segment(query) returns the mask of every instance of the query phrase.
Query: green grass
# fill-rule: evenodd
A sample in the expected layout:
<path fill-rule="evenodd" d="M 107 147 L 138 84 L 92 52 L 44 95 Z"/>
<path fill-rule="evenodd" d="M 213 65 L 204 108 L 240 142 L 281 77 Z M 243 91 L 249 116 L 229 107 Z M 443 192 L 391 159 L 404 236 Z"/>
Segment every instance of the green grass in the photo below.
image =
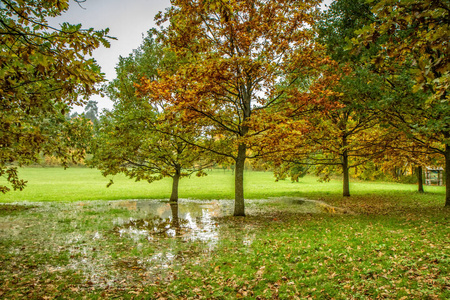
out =
<path fill-rule="evenodd" d="M 127 228 L 130 220 L 151 220 L 147 212 L 112 206 L 108 201 L 71 201 L 94 199 L 167 198 L 171 182 L 135 183 L 118 176 L 110 189 L 105 188 L 107 181 L 94 169 L 23 169 L 23 176 L 31 180 L 27 190 L 3 195 L 1 201 L 18 203 L 0 205 L 0 299 L 103 299 L 107 298 L 132 299 L 375 299 L 450 299 L 450 209 L 443 208 L 444 187 L 425 187 L 427 194 L 417 194 L 415 185 L 374 182 L 353 182 L 351 198 L 341 197 L 341 182 L 319 183 L 315 177 L 304 177 L 299 184 L 286 181 L 274 182 L 271 173 L 246 172 L 246 197 L 258 199 L 283 196 L 319 199 L 342 210 L 314 213 L 302 211 L 302 206 L 278 199 L 247 201 L 247 217 L 218 216 L 213 218 L 217 231 L 217 240 L 213 243 L 200 240 L 186 240 L 183 231 L 178 238 L 157 237 L 148 238 L 137 231 L 121 234 L 119 229 Z M 232 198 L 232 172 L 214 171 L 208 177 L 184 179 L 180 190 L 182 198 L 219 199 Z M 20 203 L 24 200 L 37 201 L 32 203 Z"/>
<path fill-rule="evenodd" d="M 66 170 L 59 168 L 25 168 L 20 170 L 20 175 L 28 182 L 28 186 L 22 191 L 11 192 L 0 196 L 0 202 L 33 201 L 74 201 L 97 200 L 132 199 L 169 199 L 171 188 L 171 180 L 167 178 L 150 184 L 146 182 L 136 182 L 120 175 L 113 177 L 114 183 L 110 188 L 105 188 L 110 179 L 102 176 L 98 170 L 85 168 L 70 168 Z M 275 182 L 272 172 L 255 172 L 247 171 L 245 175 L 245 198 L 250 199 L 262 199 L 270 197 L 291 196 L 308 197 L 313 199 L 339 196 L 342 189 L 342 182 L 338 180 L 332 180 L 331 182 L 321 183 L 313 176 L 308 176 L 300 179 L 299 183 L 293 183 L 289 180 Z M 179 194 L 180 198 L 207 199 L 234 199 L 234 177 L 231 171 L 214 170 L 209 172 L 208 176 L 199 178 L 195 176 L 184 178 L 180 181 Z M 358 182 L 351 184 L 352 196 L 365 195 L 375 193 L 388 196 L 393 193 L 408 194 L 414 193 L 417 187 L 413 185 L 379 182 Z M 425 187 L 428 194 L 444 196 L 445 191 L 443 187 L 436 187 Z"/>
<path fill-rule="evenodd" d="M 449 225 L 448 219 L 434 212 L 435 221 L 434 225 L 424 224 L 425 218 L 420 218 L 413 221 L 399 216 L 380 217 L 354 216 L 325 217 L 321 216 L 307 217 L 290 214 L 279 216 L 278 221 L 263 225 L 256 234 L 251 248 L 245 246 L 237 240 L 231 239 L 223 242 L 219 251 L 222 255 L 210 260 L 209 268 L 197 268 L 190 280 L 196 279 L 194 286 L 205 286 L 205 278 L 210 278 L 208 281 L 213 295 L 219 297 L 223 285 L 229 287 L 226 298 L 240 294 L 246 297 L 278 298 L 285 299 L 298 297 L 304 299 L 309 297 L 321 299 L 373 299 L 377 298 L 402 299 L 448 299 L 450 292 L 448 288 L 449 281 L 450 251 L 445 242 L 448 238 L 448 230 L 444 235 L 441 231 Z M 194 297 L 196 293 L 188 289 L 186 284 L 182 289 L 179 296 Z M 184 270 L 192 270 L 195 266 L 185 266 Z M 248 218 L 244 223 L 254 222 Z"/>

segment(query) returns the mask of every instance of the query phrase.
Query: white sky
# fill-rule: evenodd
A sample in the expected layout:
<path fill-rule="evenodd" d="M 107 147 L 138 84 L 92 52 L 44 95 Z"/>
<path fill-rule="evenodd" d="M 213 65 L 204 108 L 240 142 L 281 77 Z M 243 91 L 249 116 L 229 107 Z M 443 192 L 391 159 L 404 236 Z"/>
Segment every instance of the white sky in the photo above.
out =
<path fill-rule="evenodd" d="M 128 56 L 132 51 L 140 46 L 144 34 L 151 28 L 157 26 L 154 22 L 154 17 L 159 11 L 163 11 L 170 6 L 170 0 L 89 0 L 81 4 L 83 8 L 73 1 L 70 0 L 70 9 L 60 17 L 49 20 L 51 25 L 56 25 L 60 23 L 67 22 L 74 24 L 82 23 L 82 28 L 93 28 L 97 30 L 108 28 L 110 29 L 109 35 L 118 39 L 116 40 L 111 40 L 111 48 L 106 48 L 102 47 L 93 51 L 93 57 L 101 67 L 102 71 L 105 75 L 106 79 L 110 80 L 115 78 L 115 67 L 118 62 L 119 56 Z M 90 99 L 98 101 L 99 112 L 104 108 L 112 109 L 112 102 L 108 99 L 94 96 Z M 73 109 L 78 112 L 83 112 L 82 107 Z"/>
<path fill-rule="evenodd" d="M 94 51 L 93 56 L 101 67 L 106 76 L 107 81 L 115 78 L 115 67 L 118 62 L 119 56 L 128 56 L 132 51 L 140 46 L 144 34 L 151 28 L 157 26 L 154 22 L 154 17 L 159 11 L 163 11 L 170 6 L 170 0 L 87 0 L 81 7 L 73 1 L 70 1 L 70 7 L 68 12 L 57 18 L 48 21 L 52 25 L 56 25 L 63 22 L 68 22 L 72 24 L 76 24 L 81 23 L 83 28 L 88 28 L 92 27 L 98 30 L 109 27 L 110 31 L 109 35 L 117 38 L 117 40 L 112 40 L 110 49 L 102 47 Z M 98 101 L 99 112 L 106 107 L 108 109 L 112 108 L 112 103 L 109 99 L 93 96 L 92 99 Z M 83 112 L 82 107 L 73 109 L 78 112 Z M 324 3 L 329 4 L 333 0 L 325 0 Z"/>

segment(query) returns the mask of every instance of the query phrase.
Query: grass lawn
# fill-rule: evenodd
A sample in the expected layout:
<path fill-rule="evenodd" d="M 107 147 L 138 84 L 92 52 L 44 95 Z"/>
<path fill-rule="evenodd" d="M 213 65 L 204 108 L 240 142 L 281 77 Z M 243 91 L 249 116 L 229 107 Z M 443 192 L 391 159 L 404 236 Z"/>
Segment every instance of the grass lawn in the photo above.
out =
<path fill-rule="evenodd" d="M 232 199 L 232 172 L 215 171 L 205 178 L 183 179 L 180 188 L 181 198 L 205 199 L 194 203 L 197 210 L 189 211 L 190 200 L 181 200 L 179 212 L 184 218 L 181 227 L 153 216 L 149 211 L 139 209 L 140 204 L 154 201 L 109 202 L 105 199 L 167 198 L 171 182 L 135 183 L 118 176 L 114 185 L 106 189 L 107 180 L 91 169 L 23 169 L 23 176 L 31 182 L 26 190 L 2 195 L 0 207 L 0 299 L 103 299 L 107 298 L 130 299 L 428 299 L 450 299 L 450 210 L 444 208 L 444 189 L 440 187 L 425 187 L 427 194 L 418 194 L 414 185 L 358 182 L 352 184 L 352 198 L 341 197 L 341 182 L 319 183 L 312 177 L 303 178 L 299 184 L 288 181 L 274 182 L 271 173 L 247 172 L 245 197 L 256 199 L 276 197 L 270 200 L 247 201 L 248 217 L 232 217 L 226 214 L 215 214 L 211 207 L 226 204 L 232 205 L 232 201 L 211 201 L 207 199 Z M 295 202 L 276 198 L 281 196 L 317 199 L 336 208 L 308 212 Z M 202 238 L 192 238 L 193 227 Z M 104 199 L 99 201 L 83 201 L 90 199 Z"/>
<path fill-rule="evenodd" d="M 171 179 L 167 178 L 150 184 L 146 182 L 136 182 L 120 175 L 113 177 L 114 184 L 108 188 L 105 188 L 110 178 L 103 177 L 98 170 L 86 168 L 70 168 L 65 170 L 61 168 L 24 168 L 19 171 L 20 176 L 29 182 L 27 186 L 23 191 L 11 192 L 0 196 L 0 202 L 31 201 L 74 201 L 128 199 L 166 199 L 170 197 L 171 185 Z M 300 182 L 293 183 L 289 180 L 275 182 L 272 172 L 255 172 L 247 171 L 245 175 L 245 198 L 250 199 L 264 199 L 269 197 L 292 196 L 308 197 L 312 199 L 336 197 L 340 196 L 342 189 L 342 182 L 338 180 L 324 183 L 318 182 L 316 177 L 310 176 L 300 178 Z M 234 199 L 234 174 L 230 171 L 214 170 L 209 172 L 208 176 L 199 178 L 194 176 L 180 180 L 179 198 L 208 199 Z M 359 182 L 351 184 L 351 194 L 358 196 L 376 193 L 387 196 L 398 193 L 402 194 L 407 193 L 413 200 L 419 195 L 415 193 L 417 186 L 413 185 L 379 182 Z M 420 195 L 421 201 L 427 201 L 437 195 L 444 198 L 445 192 L 444 187 L 424 187 L 428 193 L 424 196 Z"/>

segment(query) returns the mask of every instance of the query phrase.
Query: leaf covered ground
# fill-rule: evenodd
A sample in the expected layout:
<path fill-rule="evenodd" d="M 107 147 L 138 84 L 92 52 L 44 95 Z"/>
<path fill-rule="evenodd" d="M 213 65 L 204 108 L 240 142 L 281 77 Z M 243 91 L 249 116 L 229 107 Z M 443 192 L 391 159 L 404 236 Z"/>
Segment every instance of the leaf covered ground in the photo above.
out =
<path fill-rule="evenodd" d="M 291 202 L 281 201 L 251 201 L 248 206 L 248 217 L 213 216 L 214 234 L 210 239 L 187 239 L 185 230 L 173 236 L 161 234 L 142 234 L 142 226 L 118 235 L 118 227 L 127 220 L 140 220 L 148 217 L 145 212 L 113 207 L 106 201 L 70 203 L 53 202 L 16 205 L 17 209 L 11 209 L 11 205 L 0 205 L 0 297 L 4 299 L 105 298 L 142 299 L 228 299 L 232 298 L 263 299 L 450 299 L 450 277 L 449 210 L 444 208 L 423 196 L 414 193 L 407 197 L 366 195 L 345 199 L 337 196 L 320 199 L 333 206 L 325 206 L 322 212 L 306 212 Z"/>

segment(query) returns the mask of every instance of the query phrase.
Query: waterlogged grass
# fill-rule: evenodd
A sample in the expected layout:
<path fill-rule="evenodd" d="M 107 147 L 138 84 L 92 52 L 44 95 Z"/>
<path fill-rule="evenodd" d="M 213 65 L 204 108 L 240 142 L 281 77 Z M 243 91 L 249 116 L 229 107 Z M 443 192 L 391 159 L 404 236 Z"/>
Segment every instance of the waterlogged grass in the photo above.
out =
<path fill-rule="evenodd" d="M 171 222 L 152 224 L 153 216 L 138 202 L 110 202 L 104 200 L 112 199 L 167 198 L 171 182 L 167 180 L 150 184 L 131 181 L 116 175 L 114 186 L 105 188 L 107 181 L 97 170 L 73 168 L 65 171 L 58 169 L 22 169 L 23 176 L 31 182 L 26 190 L 0 196 L 0 215 L 0 299 L 103 299 L 108 298 L 133 299 L 349 299 L 450 299 L 450 210 L 443 208 L 444 192 L 443 187 L 426 187 L 427 194 L 417 194 L 415 185 L 360 182 L 352 183 L 352 198 L 341 197 L 341 182 L 319 183 L 315 177 L 302 178 L 298 184 L 287 181 L 274 182 L 271 172 L 246 172 L 246 198 L 271 199 L 247 201 L 247 218 L 229 216 L 233 201 L 221 200 L 207 206 L 197 203 L 202 210 L 193 212 L 188 200 L 182 200 L 178 213 L 186 219 L 179 231 L 170 227 Z M 215 169 L 208 177 L 183 179 L 180 188 L 180 197 L 198 199 L 229 199 L 233 197 L 233 174 Z M 321 200 L 313 210 L 310 202 L 295 201 L 299 197 Z M 218 214 L 210 207 L 223 206 L 227 207 Z M 168 212 L 155 208 L 162 217 Z M 189 228 L 195 228 L 195 237 Z"/>
<path fill-rule="evenodd" d="M 278 299 L 450 299 L 450 279 L 449 210 L 441 207 L 439 201 L 418 202 L 411 206 L 411 202 L 400 197 L 372 196 L 345 199 L 333 197 L 324 200 L 330 204 L 318 203 L 322 210 L 316 211 L 304 207 L 310 202 L 287 201 L 280 199 L 248 201 L 248 217 L 234 217 L 224 214 L 215 215 L 213 210 L 207 209 L 189 222 L 208 217 L 209 223 L 213 225 L 209 239 L 191 239 L 187 230 L 175 235 L 153 235 L 143 231 L 142 220 L 150 220 L 149 212 L 137 209 L 139 205 L 118 204 L 101 201 L 77 202 L 45 202 L 20 205 L 0 205 L 0 211 L 5 210 L 9 213 L 0 213 L 0 299 L 43 298 L 88 299 L 120 298 L 125 299 Z M 180 206 L 179 213 L 188 215 L 186 209 Z"/>
<path fill-rule="evenodd" d="M 114 184 L 108 188 L 105 188 L 110 179 L 102 176 L 98 170 L 86 168 L 70 168 L 66 170 L 59 168 L 25 168 L 20 170 L 20 175 L 29 182 L 24 191 L 15 191 L 0 196 L 0 202 L 33 201 L 74 201 L 97 200 L 132 199 L 169 199 L 171 188 L 171 179 L 164 179 L 150 184 L 146 182 L 136 182 L 121 175 L 113 176 Z M 299 183 L 293 183 L 289 180 L 275 182 L 272 172 L 258 172 L 246 171 L 245 176 L 245 198 L 250 199 L 262 199 L 270 197 L 291 196 L 315 199 L 326 197 L 340 197 L 343 183 L 339 180 L 323 183 L 318 182 L 316 177 L 308 176 L 300 179 Z M 182 179 L 180 183 L 179 194 L 180 198 L 203 199 L 234 199 L 234 174 L 230 171 L 214 170 L 209 172 L 208 176 L 199 178 L 195 176 Z M 393 194 L 397 196 L 407 195 L 408 197 L 416 191 L 417 185 L 376 182 L 352 182 L 351 187 L 352 195 L 366 195 L 375 193 L 388 197 Z M 420 196 L 421 201 L 433 201 L 434 197 L 439 195 L 443 202 L 445 188 L 432 186 L 434 187 L 424 187 L 428 193 L 426 197 Z"/>

